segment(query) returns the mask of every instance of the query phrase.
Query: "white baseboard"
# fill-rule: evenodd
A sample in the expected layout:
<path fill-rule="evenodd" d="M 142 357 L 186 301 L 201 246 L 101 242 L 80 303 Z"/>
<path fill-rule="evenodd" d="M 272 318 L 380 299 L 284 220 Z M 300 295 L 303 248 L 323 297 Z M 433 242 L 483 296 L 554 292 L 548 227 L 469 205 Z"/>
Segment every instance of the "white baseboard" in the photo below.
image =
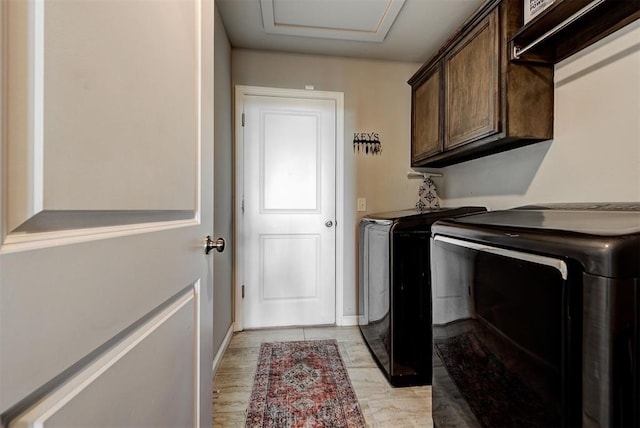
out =
<path fill-rule="evenodd" d="M 362 317 L 358 315 L 354 315 L 350 316 L 342 316 L 339 326 L 356 326 L 361 324 L 361 319 Z"/>
<path fill-rule="evenodd" d="M 212 372 L 214 377 L 215 377 L 217 370 L 226 351 L 230 343 L 234 330 L 234 322 L 230 326 L 220 347 L 214 358 L 213 363 Z"/>

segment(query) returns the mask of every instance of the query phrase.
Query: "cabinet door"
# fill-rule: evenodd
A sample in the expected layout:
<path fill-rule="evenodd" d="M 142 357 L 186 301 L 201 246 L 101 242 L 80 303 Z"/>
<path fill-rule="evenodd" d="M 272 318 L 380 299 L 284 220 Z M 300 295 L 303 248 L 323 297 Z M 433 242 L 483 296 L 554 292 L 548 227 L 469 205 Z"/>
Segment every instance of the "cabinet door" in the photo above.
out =
<path fill-rule="evenodd" d="M 496 9 L 475 27 L 472 32 L 458 43 L 444 59 L 445 91 L 445 135 L 444 144 L 445 150 L 491 134 L 499 132 L 499 51 L 498 10 Z"/>
<path fill-rule="evenodd" d="M 411 154 L 412 165 L 421 160 L 431 155 L 438 153 L 442 150 L 440 102 L 441 74 L 440 67 L 436 67 L 428 78 L 413 88 L 413 107 L 412 112 L 413 130 L 412 135 Z"/>

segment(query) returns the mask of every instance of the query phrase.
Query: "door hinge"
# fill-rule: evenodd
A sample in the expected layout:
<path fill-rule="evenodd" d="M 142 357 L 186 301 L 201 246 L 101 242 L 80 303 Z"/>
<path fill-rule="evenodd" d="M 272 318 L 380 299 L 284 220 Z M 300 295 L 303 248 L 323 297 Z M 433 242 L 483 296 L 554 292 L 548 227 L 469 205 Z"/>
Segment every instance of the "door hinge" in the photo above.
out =
<path fill-rule="evenodd" d="M 241 120 L 242 124 L 241 124 L 244 128 L 245 124 L 245 115 L 246 114 L 242 113 L 242 117 Z"/>
<path fill-rule="evenodd" d="M 242 285 L 241 292 L 241 296 L 244 300 L 245 294 L 245 287 L 246 286 Z"/>
<path fill-rule="evenodd" d="M 241 213 L 244 214 L 245 212 L 245 201 L 243 196 L 241 203 Z"/>

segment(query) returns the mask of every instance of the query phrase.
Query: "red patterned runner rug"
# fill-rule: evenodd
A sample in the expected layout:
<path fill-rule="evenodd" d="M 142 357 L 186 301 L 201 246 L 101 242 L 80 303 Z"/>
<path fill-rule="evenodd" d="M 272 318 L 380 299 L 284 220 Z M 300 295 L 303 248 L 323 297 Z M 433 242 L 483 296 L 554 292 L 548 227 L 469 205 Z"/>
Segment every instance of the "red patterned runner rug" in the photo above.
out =
<path fill-rule="evenodd" d="M 336 428 L 340 427 L 359 428 L 366 425 L 358 404 L 357 398 L 339 353 L 337 341 L 333 340 L 310 341 L 262 343 L 246 423 L 246 427 L 329 427 Z"/>

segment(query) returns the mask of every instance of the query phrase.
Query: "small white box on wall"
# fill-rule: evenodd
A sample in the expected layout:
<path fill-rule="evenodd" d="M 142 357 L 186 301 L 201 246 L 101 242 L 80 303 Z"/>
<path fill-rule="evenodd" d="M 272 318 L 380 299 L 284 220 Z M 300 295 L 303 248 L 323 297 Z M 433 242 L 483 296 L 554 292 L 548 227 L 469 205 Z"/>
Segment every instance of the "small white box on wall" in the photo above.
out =
<path fill-rule="evenodd" d="M 524 23 L 525 25 L 541 12 L 546 9 L 553 4 L 556 0 L 524 0 Z"/>

